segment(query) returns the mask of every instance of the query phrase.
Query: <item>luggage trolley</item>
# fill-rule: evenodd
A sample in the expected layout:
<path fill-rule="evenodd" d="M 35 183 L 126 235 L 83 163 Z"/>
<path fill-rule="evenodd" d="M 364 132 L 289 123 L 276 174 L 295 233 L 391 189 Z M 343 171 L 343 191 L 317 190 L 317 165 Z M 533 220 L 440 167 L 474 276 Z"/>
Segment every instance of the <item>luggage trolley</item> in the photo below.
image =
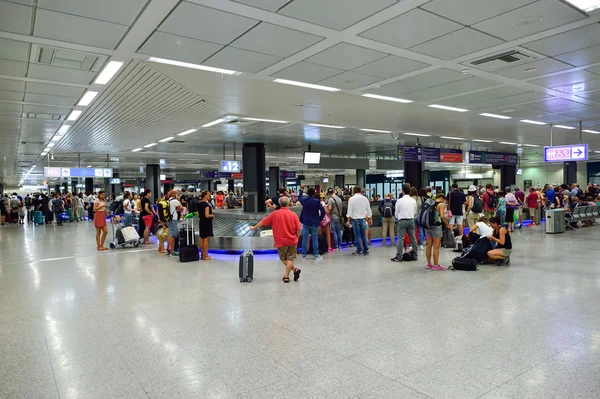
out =
<path fill-rule="evenodd" d="M 132 222 L 131 229 L 127 229 L 125 233 L 123 232 L 124 226 L 124 219 L 122 215 L 113 215 L 110 217 L 112 229 L 113 238 L 109 245 L 112 250 L 119 246 L 124 248 L 128 245 L 132 245 L 132 246 L 137 248 L 139 245 L 139 236 L 137 232 L 138 230 L 137 226 L 133 224 L 135 220 L 139 225 L 139 216 L 135 215 L 135 219 L 132 213 Z"/>

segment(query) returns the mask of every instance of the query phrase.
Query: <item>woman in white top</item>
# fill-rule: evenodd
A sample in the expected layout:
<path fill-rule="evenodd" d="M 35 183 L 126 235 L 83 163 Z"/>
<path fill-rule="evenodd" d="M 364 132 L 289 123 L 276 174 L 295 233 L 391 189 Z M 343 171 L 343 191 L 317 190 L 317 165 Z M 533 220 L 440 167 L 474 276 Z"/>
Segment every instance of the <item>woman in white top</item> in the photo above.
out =
<path fill-rule="evenodd" d="M 487 217 L 483 216 L 481 216 L 472 231 L 477 233 L 483 237 L 491 236 L 493 232 L 493 228 L 487 223 L 489 223 Z"/>
<path fill-rule="evenodd" d="M 127 190 L 123 195 L 124 223 L 124 227 L 132 226 L 131 225 L 131 215 L 134 208 L 134 204 L 132 200 L 131 199 L 131 195 Z"/>

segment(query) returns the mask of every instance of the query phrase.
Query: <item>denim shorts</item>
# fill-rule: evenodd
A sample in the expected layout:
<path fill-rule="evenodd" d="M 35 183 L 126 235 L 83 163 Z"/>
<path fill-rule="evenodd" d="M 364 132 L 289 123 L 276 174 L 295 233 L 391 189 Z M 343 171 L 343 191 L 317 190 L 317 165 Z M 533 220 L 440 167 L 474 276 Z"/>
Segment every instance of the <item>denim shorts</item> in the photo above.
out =
<path fill-rule="evenodd" d="M 431 226 L 433 227 L 429 229 L 425 229 L 425 234 L 434 238 L 441 238 L 443 234 L 442 231 L 442 227 L 440 226 Z"/>
<path fill-rule="evenodd" d="M 448 224 L 449 223 L 451 225 L 461 225 L 463 222 L 463 215 L 457 216 L 453 215 L 449 220 Z"/>
<path fill-rule="evenodd" d="M 176 220 L 171 220 L 168 224 L 169 231 L 170 237 L 176 238 L 179 236 L 178 221 Z"/>

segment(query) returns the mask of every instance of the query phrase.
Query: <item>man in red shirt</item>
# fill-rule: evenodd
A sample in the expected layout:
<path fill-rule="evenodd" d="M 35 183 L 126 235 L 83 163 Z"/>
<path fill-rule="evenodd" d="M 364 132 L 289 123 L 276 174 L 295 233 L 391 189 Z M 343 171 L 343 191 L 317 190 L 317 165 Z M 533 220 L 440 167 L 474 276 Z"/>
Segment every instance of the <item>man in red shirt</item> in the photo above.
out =
<path fill-rule="evenodd" d="M 250 229 L 254 230 L 262 226 L 272 226 L 274 242 L 275 246 L 278 250 L 279 258 L 286 267 L 286 272 L 283 278 L 283 283 L 289 283 L 289 275 L 292 270 L 294 273 L 294 281 L 298 280 L 302 271 L 294 266 L 294 259 L 296 259 L 298 238 L 301 232 L 302 227 L 299 219 L 296 213 L 292 212 L 289 208 L 289 198 L 283 195 L 279 200 L 280 209 L 274 211 Z"/>
<path fill-rule="evenodd" d="M 497 205 L 497 197 L 493 189 L 493 185 L 488 183 L 486 186 L 486 192 L 482 195 L 481 199 L 483 203 L 484 207 L 484 216 L 489 219 L 495 216 L 496 209 Z"/>

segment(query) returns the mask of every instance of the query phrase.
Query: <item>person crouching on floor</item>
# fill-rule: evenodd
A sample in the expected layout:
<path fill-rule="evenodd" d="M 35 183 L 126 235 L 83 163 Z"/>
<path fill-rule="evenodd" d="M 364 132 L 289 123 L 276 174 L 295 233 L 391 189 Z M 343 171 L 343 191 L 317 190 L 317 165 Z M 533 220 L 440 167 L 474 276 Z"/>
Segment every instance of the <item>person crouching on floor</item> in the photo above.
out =
<path fill-rule="evenodd" d="M 280 209 L 276 210 L 263 219 L 254 226 L 250 227 L 251 231 L 257 229 L 263 226 L 272 226 L 274 242 L 275 246 L 278 250 L 279 257 L 282 263 L 287 267 L 283 279 L 283 283 L 290 283 L 289 273 L 293 271 L 295 281 L 299 280 L 301 270 L 294 265 L 294 259 L 296 259 L 298 238 L 300 235 L 302 227 L 298 215 L 289 209 L 290 199 L 286 196 L 280 196 L 279 201 Z"/>
<path fill-rule="evenodd" d="M 492 235 L 486 236 L 490 241 L 497 244 L 495 249 L 488 251 L 488 263 L 501 263 L 508 264 L 510 261 L 510 257 L 512 250 L 512 244 L 511 237 L 506 228 L 501 225 L 498 217 L 493 217 L 489 219 L 489 223 L 493 230 Z"/>

